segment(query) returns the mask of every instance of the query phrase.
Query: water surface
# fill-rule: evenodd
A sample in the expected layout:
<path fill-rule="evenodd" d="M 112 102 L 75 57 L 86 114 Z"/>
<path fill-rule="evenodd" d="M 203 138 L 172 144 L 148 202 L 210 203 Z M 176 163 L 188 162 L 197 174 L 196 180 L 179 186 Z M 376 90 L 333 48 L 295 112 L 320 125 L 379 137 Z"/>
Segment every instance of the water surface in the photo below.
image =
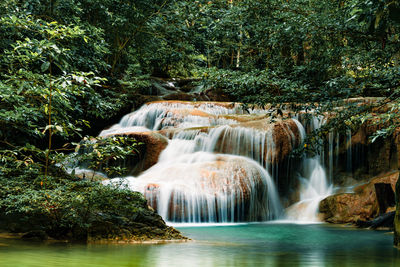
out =
<path fill-rule="evenodd" d="M 400 266 L 400 251 L 392 246 L 393 236 L 386 232 L 378 231 L 358 230 L 340 227 L 334 227 L 321 224 L 308 225 L 259 223 L 261 224 L 248 224 L 200 227 L 183 227 L 179 228 L 184 234 L 197 241 L 184 243 L 152 244 L 109 244 L 81 245 L 60 243 L 54 244 L 46 244 L 0 239 L 0 266 L 148 266 L 176 266 L 180 267 L 193 266 L 364 266 Z"/>

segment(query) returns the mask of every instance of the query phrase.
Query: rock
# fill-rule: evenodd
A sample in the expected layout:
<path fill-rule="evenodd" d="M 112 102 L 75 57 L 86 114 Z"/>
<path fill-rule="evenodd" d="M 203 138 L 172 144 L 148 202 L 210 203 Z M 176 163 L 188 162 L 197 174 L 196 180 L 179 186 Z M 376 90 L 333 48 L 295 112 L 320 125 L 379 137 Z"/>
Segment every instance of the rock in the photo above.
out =
<path fill-rule="evenodd" d="M 211 89 L 207 89 L 207 90 L 203 92 L 200 94 L 201 96 L 204 95 L 204 99 L 206 99 L 210 101 L 231 101 L 231 99 L 229 96 L 229 95 L 223 93 L 222 90 Z"/>
<path fill-rule="evenodd" d="M 394 207 L 395 205 L 395 195 L 392 187 L 391 184 L 387 183 L 375 183 L 374 185 L 379 208 L 379 212 L 380 214 L 384 214 L 389 207 Z"/>
<path fill-rule="evenodd" d="M 88 179 L 92 181 L 103 181 L 109 179 L 104 174 L 90 170 L 77 170 L 75 173 L 75 177 L 79 178 L 80 179 Z"/>
<path fill-rule="evenodd" d="M 363 123 L 356 132 L 353 132 L 351 138 L 351 142 L 344 141 L 341 147 L 341 153 L 345 159 L 346 157 L 346 153 L 351 143 L 352 154 L 352 170 L 353 176 L 357 178 L 357 180 L 368 180 L 370 177 L 378 175 L 389 170 L 397 169 L 400 164 L 400 141 L 398 133 L 400 132 L 400 128 L 397 128 L 393 134 L 384 138 L 378 138 L 372 143 L 370 139 L 378 130 L 389 126 L 388 124 L 382 125 L 379 120 L 381 120 L 376 115 L 380 114 L 371 113 L 372 118 Z M 347 171 L 346 160 L 344 160 L 340 168 Z"/>
<path fill-rule="evenodd" d="M 269 117 L 267 116 L 269 115 L 261 114 L 239 114 L 241 115 L 233 114 L 230 114 L 226 115 L 222 115 L 218 116 L 218 118 L 222 118 L 230 120 L 236 121 L 239 123 L 243 123 L 248 122 L 261 120 Z"/>
<path fill-rule="evenodd" d="M 164 166 L 149 170 L 144 174 L 131 180 L 131 188 L 143 193 L 149 204 L 167 220 L 180 221 L 187 221 L 194 218 L 199 220 L 210 221 L 205 218 L 212 218 L 216 219 L 220 216 L 226 216 L 218 212 L 225 212 L 229 214 L 234 211 L 238 219 L 245 220 L 250 216 L 260 216 L 267 215 L 266 206 L 266 178 L 264 173 L 253 163 L 241 157 L 222 155 L 217 156 L 203 152 L 197 156 L 210 159 L 201 162 L 186 164 L 182 162 L 173 162 L 165 163 Z M 162 197 L 162 203 L 158 202 Z"/>
<path fill-rule="evenodd" d="M 399 178 L 396 184 L 396 212 L 394 220 L 394 244 L 395 246 L 400 247 L 400 180 Z"/>
<path fill-rule="evenodd" d="M 145 147 L 144 151 L 140 152 L 141 159 L 138 165 L 134 166 L 130 173 L 136 173 L 148 169 L 157 163 L 159 156 L 168 144 L 168 139 L 162 135 L 156 132 L 126 132 L 128 133 L 119 134 L 117 135 L 129 136 L 135 138 L 139 142 L 143 143 Z"/>
<path fill-rule="evenodd" d="M 242 123 L 231 125 L 231 127 L 224 129 L 216 143 L 216 147 L 215 151 L 222 153 L 242 155 L 247 156 L 254 159 L 265 166 L 272 164 L 276 164 L 282 161 L 301 143 L 300 132 L 296 124 L 293 120 L 277 120 L 273 122 L 269 119 L 260 119 L 262 120 L 249 121 Z"/>
<path fill-rule="evenodd" d="M 395 211 L 393 211 L 381 215 L 374 219 L 375 220 L 367 221 L 362 221 L 360 220 L 356 222 L 356 226 L 363 228 L 380 229 L 386 229 L 393 230 L 394 225 Z"/>
<path fill-rule="evenodd" d="M 136 212 L 132 218 L 122 218 L 118 221 L 110 220 L 104 220 L 92 222 L 87 232 L 87 241 L 92 243 L 95 242 L 125 242 L 146 241 L 169 240 L 186 240 L 187 238 L 181 235 L 181 233 L 175 229 L 167 226 L 160 216 L 153 211 L 147 210 L 144 215 Z"/>
<path fill-rule="evenodd" d="M 301 141 L 300 132 L 296 124 L 293 120 L 286 120 L 275 124 L 274 127 L 274 131 L 275 155 L 272 156 L 273 161 L 281 161 L 287 157 L 293 150 L 296 146 L 300 145 Z"/>
<path fill-rule="evenodd" d="M 353 193 L 343 193 L 330 196 L 321 201 L 319 208 L 321 214 L 325 221 L 333 223 L 355 223 L 358 221 L 368 221 L 374 219 L 378 214 L 387 212 L 394 208 L 388 208 L 385 210 L 380 210 L 377 197 L 375 190 L 375 184 L 382 184 L 380 183 L 389 184 L 393 190 L 396 182 L 398 180 L 399 172 L 391 172 L 373 179 L 369 183 L 356 187 Z"/>

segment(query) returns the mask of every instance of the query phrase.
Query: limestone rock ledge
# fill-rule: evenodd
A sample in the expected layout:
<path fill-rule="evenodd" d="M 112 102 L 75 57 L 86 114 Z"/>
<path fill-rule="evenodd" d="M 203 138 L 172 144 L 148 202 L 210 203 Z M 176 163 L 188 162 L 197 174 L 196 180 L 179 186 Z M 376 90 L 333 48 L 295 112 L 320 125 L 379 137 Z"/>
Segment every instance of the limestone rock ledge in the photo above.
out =
<path fill-rule="evenodd" d="M 87 243 L 119 242 L 127 243 L 150 242 L 184 241 L 189 240 L 182 235 L 178 230 L 165 224 L 161 217 L 153 212 L 152 216 L 145 216 L 138 221 L 129 221 L 122 217 L 119 219 L 126 222 L 116 224 L 111 221 L 101 221 L 93 223 L 91 227 L 88 229 L 87 238 Z"/>
<path fill-rule="evenodd" d="M 396 208 L 394 206 L 386 205 L 379 205 L 382 201 L 380 196 L 377 196 L 377 184 L 387 184 L 394 190 L 399 176 L 399 172 L 391 172 L 377 177 L 373 179 L 368 183 L 356 187 L 353 193 L 343 193 L 330 196 L 320 202 L 319 210 L 324 221 L 332 223 L 357 223 L 357 221 L 368 221 L 373 219 L 380 214 L 392 211 Z M 390 194 L 385 194 L 385 197 Z M 399 219 L 398 214 L 396 219 Z M 397 224 L 399 225 L 399 220 Z"/>

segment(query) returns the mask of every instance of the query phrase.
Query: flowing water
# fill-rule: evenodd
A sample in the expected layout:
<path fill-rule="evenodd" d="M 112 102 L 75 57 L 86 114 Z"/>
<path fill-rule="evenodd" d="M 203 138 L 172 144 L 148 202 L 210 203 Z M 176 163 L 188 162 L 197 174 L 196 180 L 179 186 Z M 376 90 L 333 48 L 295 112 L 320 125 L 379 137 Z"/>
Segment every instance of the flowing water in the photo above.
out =
<path fill-rule="evenodd" d="M 217 103 L 190 104 L 167 102 L 145 105 L 139 110 L 123 117 L 120 123 L 104 131 L 99 135 L 104 136 L 111 134 L 157 130 L 173 130 L 167 146 L 160 155 L 157 164 L 147 170 L 137 177 L 125 177 L 121 179 L 112 179 L 114 183 L 124 182 L 132 189 L 143 193 L 150 203 L 165 220 L 175 222 L 217 222 L 262 221 L 278 218 L 282 213 L 279 197 L 271 177 L 267 170 L 270 162 L 274 161 L 274 145 L 271 124 L 262 120 L 261 129 L 242 127 L 237 120 L 232 119 L 229 115 L 243 115 L 243 110 L 236 104 L 226 107 Z M 249 110 L 246 119 L 267 114 L 265 110 Z M 293 140 L 294 136 L 289 130 L 288 134 Z"/>
<path fill-rule="evenodd" d="M 319 222 L 318 213 L 319 202 L 328 196 L 332 194 L 332 185 L 330 185 L 325 168 L 322 166 L 321 161 L 323 161 L 323 152 L 322 148 L 318 155 L 312 158 L 304 158 L 302 164 L 302 174 L 300 178 L 301 182 L 300 191 L 300 201 L 288 208 L 286 219 L 301 222 Z M 329 145 L 328 143 L 329 150 L 328 154 L 329 158 L 329 170 L 333 169 L 333 165 L 330 165 L 333 160 L 333 144 L 332 133 L 329 133 Z M 314 117 L 312 121 L 311 130 L 316 130 L 324 123 L 323 118 L 319 117 Z M 303 140 L 305 135 L 305 130 L 301 124 L 298 124 L 301 134 Z"/>
<path fill-rule="evenodd" d="M 153 245 L 147 244 L 111 244 L 77 245 L 61 243 L 54 244 L 29 243 L 16 240 L 10 240 L 0 239 L 0 266 L 5 267 L 34 266 L 47 267 L 64 267 L 74 266 L 78 267 L 101 266 L 194 266 L 315 266 L 319 267 L 356 266 L 382 266 L 386 267 L 400 266 L 400 251 L 392 247 L 392 235 L 379 231 L 356 230 L 340 227 L 331 227 L 319 224 L 315 225 L 275 224 L 256 223 L 227 226 L 189 227 L 179 228 L 185 235 L 195 240 L 187 243 L 174 243 Z"/>
<path fill-rule="evenodd" d="M 239 104 L 211 102 L 187 102 L 166 101 L 146 104 L 138 110 L 124 116 L 118 124 L 101 132 L 100 136 L 115 134 L 141 133 L 161 130 L 168 138 L 168 145 L 159 156 L 158 163 L 136 177 L 113 178 L 112 183 L 123 183 L 133 190 L 142 192 L 148 200 L 150 205 L 167 221 L 196 223 L 203 222 L 222 222 L 261 221 L 286 218 L 293 221 L 302 221 L 317 222 L 318 203 L 333 192 L 330 185 L 333 171 L 333 133 L 329 133 L 328 176 L 323 165 L 325 151 L 321 148 L 317 156 L 310 158 L 304 157 L 295 177 L 289 179 L 300 179 L 300 197 L 299 202 L 290 207 L 285 215 L 275 183 L 280 180 L 278 166 L 281 159 L 285 144 L 292 150 L 303 143 L 307 132 L 317 129 L 325 122 L 322 116 L 314 116 L 304 123 L 308 127 L 305 129 L 298 117 L 292 119 L 295 129 L 287 123 L 271 118 L 271 110 L 257 109 L 243 109 Z"/>
<path fill-rule="evenodd" d="M 205 223 L 218 222 L 223 223 L 264 221 L 278 219 L 286 219 L 290 221 L 319 222 L 318 211 L 319 202 L 332 193 L 332 185 L 334 162 L 334 154 L 338 155 L 339 136 L 329 132 L 327 151 L 321 146 L 316 156 L 310 157 L 303 156 L 299 169 L 290 169 L 290 163 L 285 171 L 289 177 L 285 179 L 300 181 L 298 188 L 293 189 L 299 191 L 299 201 L 287 209 L 286 215 L 281 203 L 282 198 L 291 196 L 279 196 L 277 185 L 281 178 L 282 172 L 279 168 L 292 150 L 303 144 L 308 132 L 314 131 L 324 125 L 325 119 L 321 116 L 312 116 L 305 120 L 297 116 L 289 120 L 281 120 L 273 116 L 270 109 L 245 109 L 238 103 L 197 102 L 163 101 L 146 104 L 136 111 L 124 116 L 119 123 L 101 132 L 100 136 L 119 134 L 144 134 L 160 133 L 167 137 L 168 144 L 159 156 L 156 164 L 139 175 L 113 179 L 108 183 L 123 183 L 131 189 L 143 193 L 152 207 L 168 222 Z M 351 168 L 351 134 L 349 131 L 346 136 L 348 150 L 347 161 L 347 169 Z M 325 167 L 325 155 L 329 156 Z M 291 183 L 282 186 L 289 187 Z"/>

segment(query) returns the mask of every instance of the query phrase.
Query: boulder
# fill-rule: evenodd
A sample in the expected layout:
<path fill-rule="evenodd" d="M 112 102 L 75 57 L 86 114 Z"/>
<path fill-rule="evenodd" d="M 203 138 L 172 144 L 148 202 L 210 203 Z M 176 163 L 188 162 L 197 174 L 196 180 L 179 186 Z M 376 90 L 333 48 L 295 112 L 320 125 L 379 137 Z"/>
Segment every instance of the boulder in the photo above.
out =
<path fill-rule="evenodd" d="M 172 227 L 168 227 L 159 215 L 154 212 L 150 212 L 146 215 L 135 218 L 129 218 L 121 217 L 119 223 L 112 220 L 98 221 L 92 222 L 90 227 L 85 233 L 87 236 L 87 242 L 91 243 L 104 242 L 123 242 L 127 243 L 132 242 L 153 241 L 174 240 L 179 240 L 183 241 L 188 239 L 180 234 L 181 233 Z"/>
<path fill-rule="evenodd" d="M 75 177 L 77 177 L 79 179 L 88 179 L 92 181 L 103 181 L 108 179 L 108 177 L 102 173 L 84 169 L 77 169 L 79 170 L 75 170 Z"/>
<path fill-rule="evenodd" d="M 180 104 L 189 105 L 193 107 L 194 108 L 198 108 L 201 106 L 206 105 L 209 107 L 222 107 L 230 109 L 237 108 L 238 108 L 242 105 L 240 103 L 230 102 L 207 101 L 194 101 L 176 100 L 164 100 L 160 101 L 155 101 L 147 103 L 147 105 L 158 103 L 173 104 Z"/>
<path fill-rule="evenodd" d="M 267 215 L 266 188 L 267 190 L 266 174 L 253 162 L 241 157 L 224 155 L 218 155 L 202 152 L 197 155 L 197 159 L 191 159 L 187 162 L 182 158 L 156 166 L 137 178 L 128 179 L 131 189 L 142 192 L 147 200 L 149 205 L 167 220 L 178 221 L 222 221 L 226 219 L 231 220 L 233 215 L 235 220 L 257 219 Z"/>
<path fill-rule="evenodd" d="M 319 210 L 323 219 L 328 222 L 333 223 L 355 223 L 358 221 L 368 221 L 373 219 L 380 214 L 386 213 L 394 210 L 394 207 L 388 207 L 384 210 L 380 210 L 378 199 L 375 187 L 376 184 L 388 184 L 393 190 L 394 188 L 399 176 L 399 172 L 391 172 L 380 176 L 373 179 L 368 183 L 359 186 L 354 189 L 354 193 L 343 193 L 330 196 L 320 202 Z M 389 198 L 385 203 L 392 203 Z M 383 195 L 379 198 L 383 199 Z"/>
<path fill-rule="evenodd" d="M 274 134 L 275 154 L 271 157 L 273 161 L 281 161 L 287 157 L 292 151 L 296 146 L 300 145 L 301 141 L 300 131 L 296 123 L 292 120 L 286 120 L 279 122 L 274 125 Z"/>
<path fill-rule="evenodd" d="M 290 119 L 283 120 L 279 119 L 272 120 L 265 115 L 226 115 L 215 117 L 235 121 L 227 126 L 209 126 L 180 129 L 174 128 L 166 128 L 157 132 L 169 138 L 175 135 L 183 132 L 194 131 L 211 134 L 216 138 L 214 151 L 220 153 L 240 155 L 249 157 L 266 166 L 270 164 L 277 164 L 286 159 L 289 155 L 301 142 L 300 130 L 295 122 Z M 203 117 L 207 116 L 203 112 L 194 110 L 182 110 L 183 114 Z M 215 132 L 211 131 L 215 128 Z"/>

